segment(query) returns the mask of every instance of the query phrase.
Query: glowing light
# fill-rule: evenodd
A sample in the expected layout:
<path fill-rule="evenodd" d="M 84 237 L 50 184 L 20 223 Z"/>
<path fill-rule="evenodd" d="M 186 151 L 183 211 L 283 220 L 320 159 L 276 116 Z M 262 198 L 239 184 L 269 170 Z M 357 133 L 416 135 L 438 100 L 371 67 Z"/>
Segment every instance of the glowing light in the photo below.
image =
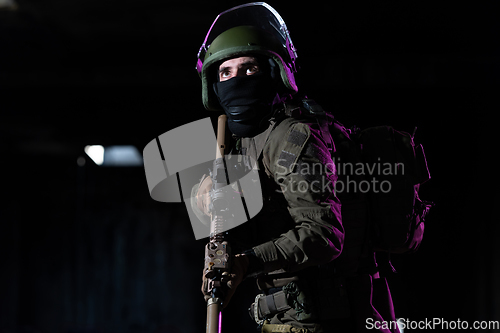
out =
<path fill-rule="evenodd" d="M 100 166 L 123 167 L 143 166 L 143 159 L 137 148 L 131 145 L 101 146 L 103 145 L 87 145 L 84 149 L 85 153 L 94 161 L 94 163 Z"/>
<path fill-rule="evenodd" d="M 128 166 L 126 167 L 135 166 L 142 166 L 143 162 L 142 155 L 138 152 L 137 148 L 131 145 L 125 145 L 121 146 L 110 146 L 105 148 L 104 155 L 104 166 Z"/>
<path fill-rule="evenodd" d="M 15 10 L 17 9 L 17 5 L 15 1 L 13 0 L 0 0 L 0 9 Z"/>
<path fill-rule="evenodd" d="M 89 145 L 84 148 L 85 153 L 98 165 L 102 165 L 104 161 L 104 152 L 105 150 L 103 146 L 99 145 Z"/>

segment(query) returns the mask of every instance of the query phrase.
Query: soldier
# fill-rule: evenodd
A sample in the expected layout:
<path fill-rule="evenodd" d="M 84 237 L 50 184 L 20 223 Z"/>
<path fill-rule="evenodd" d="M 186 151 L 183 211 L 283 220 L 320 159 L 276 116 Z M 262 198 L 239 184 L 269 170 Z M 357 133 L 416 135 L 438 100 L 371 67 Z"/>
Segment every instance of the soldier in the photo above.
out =
<path fill-rule="evenodd" d="M 294 78 L 296 54 L 285 24 L 276 12 L 266 4 L 256 3 L 236 7 L 221 14 L 212 27 L 199 55 L 198 68 L 202 83 L 202 101 L 207 110 L 224 112 L 228 117 L 228 126 L 232 134 L 231 150 L 235 153 L 250 156 L 257 162 L 264 199 L 263 209 L 250 221 L 229 231 L 233 250 L 232 269 L 224 302 L 225 307 L 244 278 L 255 277 L 261 294 L 252 305 L 250 314 L 262 328 L 262 332 L 358 332 L 366 329 L 365 319 L 373 322 L 394 321 L 391 298 L 385 280 L 379 277 L 373 252 L 367 254 L 363 245 L 365 229 L 364 223 L 342 226 L 341 202 L 334 192 L 337 176 L 332 157 L 334 146 L 325 126 L 330 120 L 313 101 L 296 98 L 298 90 Z M 192 208 L 203 221 L 209 214 L 211 179 L 206 176 L 194 189 Z M 349 237 L 349 230 L 360 230 L 361 238 L 352 231 L 354 240 L 341 256 L 344 241 L 344 227 Z M 382 332 L 396 332 L 397 328 L 390 330 L 375 326 Z M 374 285 L 382 285 L 381 292 L 374 289 Z M 206 295 L 206 280 L 201 289 Z"/>

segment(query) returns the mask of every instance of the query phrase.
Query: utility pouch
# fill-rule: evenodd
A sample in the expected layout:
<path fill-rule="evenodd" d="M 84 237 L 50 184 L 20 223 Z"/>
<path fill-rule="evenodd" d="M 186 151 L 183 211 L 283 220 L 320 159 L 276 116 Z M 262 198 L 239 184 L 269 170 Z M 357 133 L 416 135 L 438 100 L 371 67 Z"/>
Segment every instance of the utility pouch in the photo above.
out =
<path fill-rule="evenodd" d="M 285 292 L 287 297 L 288 303 L 295 311 L 297 320 L 301 322 L 309 322 L 316 319 L 317 316 L 315 315 L 310 292 L 309 291 L 306 284 L 302 283 L 299 281 L 293 281 L 283 287 L 283 291 Z"/>
<path fill-rule="evenodd" d="M 306 286 L 302 286 L 298 281 L 292 281 L 281 288 L 283 289 L 268 295 L 262 294 L 257 295 L 254 302 L 249 309 L 250 316 L 255 320 L 258 325 L 262 325 L 266 319 L 268 319 L 279 313 L 284 312 L 293 308 L 296 314 L 296 319 L 301 322 L 309 322 L 313 320 L 317 317 L 313 311 L 312 298 Z"/>
<path fill-rule="evenodd" d="M 265 319 L 270 318 L 274 315 L 278 313 L 283 312 L 291 308 L 288 303 L 287 298 L 286 292 L 282 290 L 275 293 L 268 295 L 260 294 L 256 297 L 254 302 L 249 309 L 249 313 L 251 317 L 255 320 L 258 325 L 262 325 Z"/>

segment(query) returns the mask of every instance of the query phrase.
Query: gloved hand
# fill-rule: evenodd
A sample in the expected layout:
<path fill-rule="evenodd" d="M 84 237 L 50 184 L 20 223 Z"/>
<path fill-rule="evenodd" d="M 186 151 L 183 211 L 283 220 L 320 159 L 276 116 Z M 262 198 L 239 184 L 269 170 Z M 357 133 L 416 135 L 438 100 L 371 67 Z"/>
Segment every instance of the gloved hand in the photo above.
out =
<path fill-rule="evenodd" d="M 212 182 L 211 177 L 207 176 L 203 176 L 205 177 L 201 183 L 200 183 L 196 196 L 196 203 L 199 210 L 205 214 L 205 215 L 210 216 L 210 210 L 209 208 L 211 200 L 209 191 L 210 192 L 212 188 Z"/>
<path fill-rule="evenodd" d="M 243 280 L 247 272 L 249 265 L 249 260 L 247 256 L 243 254 L 237 254 L 231 258 L 231 271 L 228 273 L 223 273 L 222 282 L 224 293 L 223 308 L 225 308 L 234 294 L 238 286 Z M 202 292 L 205 296 L 205 302 L 212 297 L 208 292 L 208 280 L 203 272 L 202 283 Z"/>

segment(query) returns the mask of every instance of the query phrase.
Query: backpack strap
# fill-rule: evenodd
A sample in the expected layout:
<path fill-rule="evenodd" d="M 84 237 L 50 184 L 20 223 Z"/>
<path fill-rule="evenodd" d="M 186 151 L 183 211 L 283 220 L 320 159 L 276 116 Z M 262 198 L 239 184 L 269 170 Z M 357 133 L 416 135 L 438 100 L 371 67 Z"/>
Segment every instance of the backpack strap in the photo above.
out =
<path fill-rule="evenodd" d="M 307 98 L 302 100 L 302 104 L 305 109 L 312 115 L 316 118 L 322 137 L 326 144 L 331 154 L 335 152 L 335 147 L 330 131 L 329 127 L 332 123 L 333 119 L 333 115 L 330 114 L 324 111 L 322 107 L 313 100 Z"/>

